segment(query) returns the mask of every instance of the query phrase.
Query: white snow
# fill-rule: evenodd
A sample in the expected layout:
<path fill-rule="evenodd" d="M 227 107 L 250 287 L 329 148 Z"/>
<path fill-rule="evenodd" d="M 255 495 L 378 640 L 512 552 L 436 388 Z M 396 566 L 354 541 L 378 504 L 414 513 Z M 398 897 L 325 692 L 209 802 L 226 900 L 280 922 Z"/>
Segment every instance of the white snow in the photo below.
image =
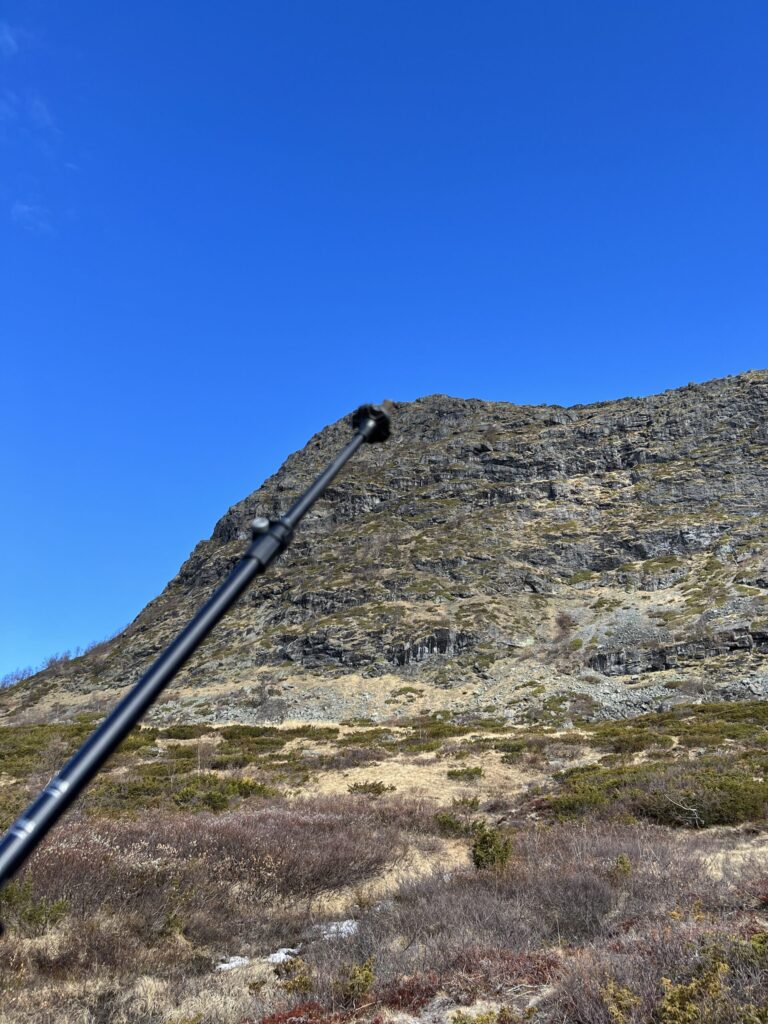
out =
<path fill-rule="evenodd" d="M 357 921 L 353 919 L 342 920 L 344 921 L 331 922 L 321 927 L 321 933 L 323 938 L 329 940 L 339 938 L 346 938 L 355 934 L 359 926 Z"/>
<path fill-rule="evenodd" d="M 267 963 L 274 964 L 280 964 L 296 956 L 299 952 L 299 948 L 291 948 L 285 947 L 279 949 L 265 958 Z"/>
<path fill-rule="evenodd" d="M 215 971 L 227 971 L 246 966 L 250 963 L 250 959 L 242 956 L 233 956 L 224 960 L 216 966 Z"/>

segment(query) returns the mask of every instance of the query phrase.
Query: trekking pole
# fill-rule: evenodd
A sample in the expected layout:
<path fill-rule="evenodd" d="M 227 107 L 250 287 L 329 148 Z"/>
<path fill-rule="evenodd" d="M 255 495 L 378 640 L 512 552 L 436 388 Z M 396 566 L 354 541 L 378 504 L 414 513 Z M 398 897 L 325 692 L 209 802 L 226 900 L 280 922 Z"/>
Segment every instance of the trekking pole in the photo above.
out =
<path fill-rule="evenodd" d="M 264 572 L 289 544 L 296 526 L 362 444 L 386 441 L 390 434 L 389 402 L 380 406 L 362 405 L 351 417 L 355 435 L 283 516 L 277 519 L 258 517 L 252 521 L 252 541 L 241 560 L 219 588 L 175 639 L 8 830 L 0 842 L 0 888 L 19 869 L 46 834 L 99 770 L 217 623 L 242 594 L 253 579 Z"/>

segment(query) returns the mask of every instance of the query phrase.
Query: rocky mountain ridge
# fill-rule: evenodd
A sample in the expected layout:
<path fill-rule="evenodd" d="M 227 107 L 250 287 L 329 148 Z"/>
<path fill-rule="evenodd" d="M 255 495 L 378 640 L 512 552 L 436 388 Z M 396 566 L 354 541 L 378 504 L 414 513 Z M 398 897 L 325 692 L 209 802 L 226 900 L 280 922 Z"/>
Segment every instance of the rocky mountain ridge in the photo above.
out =
<path fill-rule="evenodd" d="M 395 717 L 437 710 L 490 712 L 512 719 L 626 716 L 670 701 L 768 695 L 768 371 L 753 372 L 650 396 L 566 408 L 516 405 L 434 396 L 395 405 L 393 435 L 388 443 L 363 449 L 303 523 L 290 550 L 222 622 L 152 713 L 156 721 L 260 721 Z M 106 710 L 163 648 L 241 556 L 255 514 L 279 515 L 349 437 L 349 424 L 341 420 L 318 433 L 255 492 L 228 510 L 164 590 L 121 635 L 78 658 L 62 662 L 0 694 L 3 722 L 67 719 L 81 712 Z"/>

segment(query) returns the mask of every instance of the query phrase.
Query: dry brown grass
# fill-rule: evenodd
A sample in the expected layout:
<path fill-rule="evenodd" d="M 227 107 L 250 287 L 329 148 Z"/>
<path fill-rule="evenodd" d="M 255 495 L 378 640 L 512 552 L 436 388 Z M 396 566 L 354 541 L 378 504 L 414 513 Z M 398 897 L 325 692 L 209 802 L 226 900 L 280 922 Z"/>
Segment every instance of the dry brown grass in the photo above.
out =
<path fill-rule="evenodd" d="M 768 890 L 765 837 L 724 829 L 685 835 L 667 828 L 594 821 L 551 825 L 545 786 L 564 786 L 552 774 L 556 764 L 589 766 L 605 753 L 581 734 L 460 726 L 440 717 L 377 729 L 345 725 L 333 740 L 302 725 L 289 739 L 242 730 L 234 737 L 253 760 L 221 778 L 261 772 L 286 762 L 284 782 L 297 797 L 245 795 L 221 815 L 168 806 L 169 814 L 132 807 L 133 818 L 91 816 L 99 803 L 76 813 L 48 839 L 17 886 L 3 897 L 0 915 L 11 928 L 0 946 L 1 1024 L 50 1020 L 60 1024 L 231 1024 L 284 1020 L 292 1004 L 315 1002 L 315 1019 L 341 1024 L 365 990 L 365 1018 L 408 1011 L 446 1020 L 439 1006 L 506 1004 L 520 1011 L 535 1000 L 532 1019 L 543 1024 L 680 1024 L 662 1014 L 664 971 L 675 985 L 693 985 L 702 972 L 717 970 L 728 980 L 711 1015 L 716 1024 L 726 1024 L 724 1005 L 738 1008 L 761 993 L 754 966 L 762 962 L 760 941 L 743 944 L 767 928 Z M 470 845 L 478 821 L 512 838 L 512 855 L 504 870 L 478 871 L 471 866 Z M 199 780 L 198 759 L 179 756 L 205 743 L 202 759 L 220 751 L 195 736 L 140 750 L 139 758 L 167 759 L 182 780 Z M 280 976 L 259 958 L 283 945 L 300 946 L 304 967 Z M 322 939 L 319 924 L 352 916 L 359 922 L 355 935 L 333 941 Z M 349 784 L 381 780 L 397 789 L 378 798 L 348 795 Z M 218 959 L 235 954 L 251 957 L 252 963 L 228 974 L 213 971 Z M 453 768 L 483 768 L 478 780 L 454 780 L 446 773 Z M 605 726 L 598 739 L 615 742 Z"/>
<path fill-rule="evenodd" d="M 513 854 L 503 871 L 477 871 L 469 867 L 466 839 L 443 840 L 433 834 L 435 805 L 427 801 L 343 797 L 290 803 L 279 801 L 222 815 L 148 816 L 136 822 L 72 820 L 46 844 L 27 873 L 28 895 L 4 909 L 11 928 L 1 947 L 0 976 L 5 991 L 0 1024 L 191 1024 L 236 1024 L 284 1015 L 293 1004 L 313 999 L 323 1010 L 316 1019 L 342 1020 L 356 1000 L 381 1016 L 386 1007 L 419 1013 L 434 996 L 447 1005 L 470 1005 L 489 998 L 520 1008 L 538 998 L 534 1019 L 542 1024 L 616 1024 L 615 1010 L 623 998 L 632 1009 L 624 1024 L 662 1019 L 663 975 L 682 987 L 713 970 L 728 978 L 714 1021 L 725 1023 L 723 1006 L 739 1007 L 763 992 L 761 941 L 752 941 L 768 902 L 766 872 L 745 857 L 726 858 L 744 840 L 726 833 L 686 835 L 659 827 L 590 825 L 525 826 L 513 831 Z M 258 958 L 282 945 L 299 945 L 304 966 L 280 975 Z M 358 918 L 357 933 L 343 939 L 324 940 L 316 924 L 352 913 Z M 236 953 L 257 958 L 248 966 L 221 975 L 213 970 L 217 958 Z M 66 898 L 66 913 L 51 924 L 37 911 Z"/>

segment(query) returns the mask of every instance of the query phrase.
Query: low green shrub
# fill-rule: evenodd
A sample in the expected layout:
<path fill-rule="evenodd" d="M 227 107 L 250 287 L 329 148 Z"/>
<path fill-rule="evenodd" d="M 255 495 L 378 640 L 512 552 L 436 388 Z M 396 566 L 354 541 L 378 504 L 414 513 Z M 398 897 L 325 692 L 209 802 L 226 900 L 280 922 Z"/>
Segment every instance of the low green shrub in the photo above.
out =
<path fill-rule="evenodd" d="M 28 934 L 39 935 L 65 917 L 69 911 L 69 902 L 65 899 L 50 899 L 43 897 L 35 898 L 31 880 L 27 879 L 23 881 L 11 880 L 0 892 L 0 919 L 4 924 L 18 929 Z"/>
<path fill-rule="evenodd" d="M 202 809 L 217 811 L 223 811 L 228 809 L 233 799 L 256 796 L 265 797 L 273 795 L 274 791 L 269 787 L 251 780 L 239 778 L 226 778 L 210 773 L 200 773 L 191 777 L 186 785 L 175 794 L 174 801 L 177 806 L 186 810 Z"/>
<path fill-rule="evenodd" d="M 185 740 L 194 738 L 198 738 L 204 735 L 212 733 L 212 727 L 208 723 L 190 724 L 182 724 L 180 723 L 163 728 L 158 734 L 160 738 L 167 739 Z"/>
<path fill-rule="evenodd" d="M 502 1007 L 497 1010 L 488 1010 L 477 1013 L 471 1013 L 461 1010 L 456 1011 L 451 1018 L 451 1024 L 523 1024 L 525 1018 L 509 1007 Z"/>
<path fill-rule="evenodd" d="M 475 767 L 466 767 L 450 769 L 446 773 L 448 778 L 452 780 L 459 781 L 473 782 L 479 780 L 483 775 L 483 771 L 482 767 L 477 766 Z"/>
<path fill-rule="evenodd" d="M 768 726 L 768 701 L 747 701 L 693 705 L 681 705 L 669 711 L 641 715 L 628 722 L 601 722 L 588 727 L 590 737 L 596 745 L 618 752 L 632 752 L 650 749 L 655 746 L 672 746 L 674 736 L 682 747 L 700 747 L 714 751 L 728 741 L 734 741 L 743 745 L 762 747 L 766 746 L 766 730 Z"/>
<path fill-rule="evenodd" d="M 733 758 L 709 756 L 693 762 L 649 763 L 611 767 L 589 766 L 565 773 L 558 779 L 560 791 L 548 799 L 549 807 L 558 819 L 591 816 L 616 819 L 642 818 L 661 824 L 680 827 L 705 827 L 719 825 L 733 825 L 765 818 L 768 807 L 768 781 L 756 775 L 756 769 L 750 762 Z"/>
<path fill-rule="evenodd" d="M 478 870 L 500 870 L 507 864 L 512 852 L 512 840 L 498 829 L 490 827 L 481 822 L 475 824 L 473 831 L 474 835 L 471 848 L 472 861 Z"/>
<path fill-rule="evenodd" d="M 335 996 L 345 1008 L 355 1008 L 367 1000 L 375 981 L 374 966 L 374 958 L 370 957 L 362 963 L 354 963 L 345 967 L 335 982 L 333 987 Z"/>
<path fill-rule="evenodd" d="M 448 836 L 458 836 L 465 835 L 471 831 L 471 826 L 466 822 L 461 821 L 457 815 L 450 811 L 440 811 L 435 813 L 434 818 L 435 824 L 437 829 L 440 834 Z"/>
<path fill-rule="evenodd" d="M 387 784 L 380 780 L 368 781 L 353 783 L 348 786 L 348 791 L 353 794 L 366 795 L 376 797 L 382 796 L 386 792 L 390 792 L 395 791 L 396 786 Z"/>
<path fill-rule="evenodd" d="M 264 784 L 247 779 L 221 776 L 211 772 L 196 772 L 189 761 L 188 771 L 180 771 L 172 764 L 160 762 L 137 765 L 125 774 L 107 773 L 97 777 L 85 798 L 85 807 L 90 813 L 111 816 L 136 813 L 154 808 L 193 810 L 225 810 L 238 800 L 250 797 L 265 797 L 274 794 L 274 790 Z"/>

